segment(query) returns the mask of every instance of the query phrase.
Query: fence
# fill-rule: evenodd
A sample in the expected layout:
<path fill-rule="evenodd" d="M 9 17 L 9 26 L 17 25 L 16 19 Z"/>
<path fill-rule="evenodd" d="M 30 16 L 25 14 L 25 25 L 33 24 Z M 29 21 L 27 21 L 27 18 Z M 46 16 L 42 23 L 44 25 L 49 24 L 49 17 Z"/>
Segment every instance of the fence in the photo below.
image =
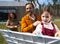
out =
<path fill-rule="evenodd" d="M 42 36 L 37 36 L 30 33 L 27 33 L 17 32 L 6 30 L 1 30 L 0 28 L 0 32 L 7 42 L 9 44 L 60 44 L 60 38 L 47 36 L 44 36 L 40 35 Z"/>

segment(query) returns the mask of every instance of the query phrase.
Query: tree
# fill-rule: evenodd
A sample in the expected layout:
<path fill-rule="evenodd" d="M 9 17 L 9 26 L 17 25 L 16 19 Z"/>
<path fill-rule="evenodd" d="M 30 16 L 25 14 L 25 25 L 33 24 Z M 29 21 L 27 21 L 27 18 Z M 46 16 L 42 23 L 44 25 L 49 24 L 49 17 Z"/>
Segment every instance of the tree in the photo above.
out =
<path fill-rule="evenodd" d="M 41 10 L 41 5 L 38 0 L 36 0 L 36 1 L 39 6 L 39 15 Z"/>
<path fill-rule="evenodd" d="M 54 14 L 56 17 L 56 13 L 55 15 L 56 11 L 56 6 L 57 0 L 52 0 L 53 2 L 53 4 Z"/>
<path fill-rule="evenodd" d="M 20 0 L 13 0 L 16 1 L 20 2 Z"/>
<path fill-rule="evenodd" d="M 53 1 L 53 5 L 55 5 L 58 0 L 51 0 Z"/>
<path fill-rule="evenodd" d="M 26 0 L 31 3 L 33 3 L 36 7 L 36 5 L 35 1 L 37 0 Z"/>

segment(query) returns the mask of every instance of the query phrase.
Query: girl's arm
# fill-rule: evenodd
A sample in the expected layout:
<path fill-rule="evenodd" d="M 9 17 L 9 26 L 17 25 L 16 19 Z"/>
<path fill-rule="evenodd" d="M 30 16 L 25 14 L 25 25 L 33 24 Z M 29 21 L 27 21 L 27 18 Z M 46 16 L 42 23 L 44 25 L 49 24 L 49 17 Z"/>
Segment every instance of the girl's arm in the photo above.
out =
<path fill-rule="evenodd" d="M 55 37 L 60 37 L 60 32 L 57 26 L 57 25 L 54 24 L 56 29 Z"/>
<path fill-rule="evenodd" d="M 59 31 L 59 27 L 58 29 L 57 25 L 54 24 L 55 27 L 57 32 Z"/>
<path fill-rule="evenodd" d="M 42 33 L 42 25 L 41 24 L 37 25 L 37 26 L 34 32 L 32 33 L 36 35 L 41 34 L 42 35 L 41 31 Z"/>
<path fill-rule="evenodd" d="M 7 20 L 6 24 L 6 28 L 7 26 L 9 29 L 10 24 L 9 26 L 9 20 Z"/>

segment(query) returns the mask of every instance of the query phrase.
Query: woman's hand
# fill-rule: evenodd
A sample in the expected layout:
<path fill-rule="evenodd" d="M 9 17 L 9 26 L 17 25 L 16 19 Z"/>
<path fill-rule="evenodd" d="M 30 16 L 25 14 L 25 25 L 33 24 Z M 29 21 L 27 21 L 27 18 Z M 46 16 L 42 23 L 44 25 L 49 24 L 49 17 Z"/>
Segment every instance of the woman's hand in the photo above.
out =
<path fill-rule="evenodd" d="M 17 26 L 8 26 L 8 28 L 17 28 Z"/>

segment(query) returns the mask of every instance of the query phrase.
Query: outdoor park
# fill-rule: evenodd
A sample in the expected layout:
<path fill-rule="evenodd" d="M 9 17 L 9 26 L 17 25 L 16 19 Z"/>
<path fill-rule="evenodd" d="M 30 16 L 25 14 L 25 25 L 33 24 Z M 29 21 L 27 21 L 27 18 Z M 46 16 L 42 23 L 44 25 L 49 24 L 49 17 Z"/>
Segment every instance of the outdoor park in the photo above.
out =
<path fill-rule="evenodd" d="M 52 5 L 50 1 L 49 3 L 49 0 L 47 0 L 48 4 L 42 3 L 44 4 L 39 4 L 41 3 L 37 0 L 27 0 L 25 1 L 33 3 L 36 7 L 36 2 L 38 4 L 38 8 L 35 9 L 35 10 L 37 13 L 41 13 L 39 11 L 44 7 L 47 5 L 48 5 L 53 8 L 54 14 L 52 19 L 53 23 L 55 23 L 58 27 L 60 30 L 60 3 L 59 2 L 60 0 L 59 1 L 57 0 L 52 0 L 52 4 L 53 3 Z M 9 29 L 6 27 L 6 22 L 0 22 L 0 29 L 7 30 Z M 7 44 L 5 40 L 1 34 L 0 35 L 0 44 Z M 20 33 L 20 26 L 18 29 Z"/>

